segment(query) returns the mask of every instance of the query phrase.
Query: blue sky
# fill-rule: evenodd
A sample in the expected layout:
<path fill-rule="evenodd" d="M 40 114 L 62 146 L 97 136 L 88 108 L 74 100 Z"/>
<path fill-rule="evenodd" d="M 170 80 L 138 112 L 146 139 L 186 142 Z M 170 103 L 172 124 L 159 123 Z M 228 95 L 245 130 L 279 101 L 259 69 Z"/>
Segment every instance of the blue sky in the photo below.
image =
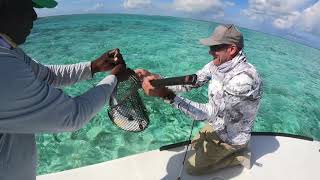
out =
<path fill-rule="evenodd" d="M 41 9 L 37 10 L 38 16 L 49 16 L 71 14 L 100 13 L 123 13 L 136 14 L 157 15 L 183 17 L 225 23 L 233 23 L 239 26 L 264 32 L 274 34 L 293 40 L 304 43 L 320 49 L 320 0 L 250 0 L 246 1 L 236 0 L 229 0 L 225 1 L 219 0 L 134 0 L 123 0 L 119 1 L 113 0 L 57 0 L 58 6 L 53 9 Z"/>

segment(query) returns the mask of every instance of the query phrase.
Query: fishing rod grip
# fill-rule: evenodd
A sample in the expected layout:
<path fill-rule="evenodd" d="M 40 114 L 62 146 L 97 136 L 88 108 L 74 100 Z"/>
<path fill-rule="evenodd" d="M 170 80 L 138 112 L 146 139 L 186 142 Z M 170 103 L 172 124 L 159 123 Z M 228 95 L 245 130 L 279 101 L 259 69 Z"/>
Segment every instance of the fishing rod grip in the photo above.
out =
<path fill-rule="evenodd" d="M 197 80 L 197 75 L 195 74 L 190 75 L 177 77 L 174 77 L 161 79 L 153 80 L 150 82 L 152 86 L 157 87 L 171 86 L 178 85 L 193 85 L 195 84 Z"/>

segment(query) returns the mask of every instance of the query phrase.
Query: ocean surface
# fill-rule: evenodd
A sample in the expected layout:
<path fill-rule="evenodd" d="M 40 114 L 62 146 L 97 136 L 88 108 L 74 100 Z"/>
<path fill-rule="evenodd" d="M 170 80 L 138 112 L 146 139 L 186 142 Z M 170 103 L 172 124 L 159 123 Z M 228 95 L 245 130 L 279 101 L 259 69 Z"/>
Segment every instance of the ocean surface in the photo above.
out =
<path fill-rule="evenodd" d="M 107 50 L 115 48 L 120 48 L 126 62 L 131 69 L 143 68 L 165 76 L 178 76 L 194 73 L 212 60 L 208 53 L 208 48 L 199 44 L 198 40 L 208 36 L 217 25 L 217 23 L 170 17 L 130 15 L 98 15 L 79 15 L 48 17 L 42 18 L 35 22 L 34 28 L 26 43 L 22 47 L 31 57 L 44 64 L 66 64 L 82 62 L 95 59 Z M 312 137 L 320 140 L 320 50 L 309 47 L 278 37 L 246 29 L 240 28 L 245 38 L 245 52 L 250 63 L 256 66 L 263 79 L 264 85 L 264 93 L 260 109 L 253 131 L 267 131 L 289 133 Z M 65 170 L 115 159 L 134 154 L 153 150 L 165 145 L 186 140 L 189 136 L 192 120 L 177 110 L 166 104 L 162 100 L 152 97 L 147 97 L 141 92 L 142 97 L 148 111 L 150 120 L 149 126 L 145 131 L 138 133 L 127 132 L 120 129 L 111 122 L 107 115 L 107 106 L 83 128 L 76 132 L 56 134 L 38 134 L 37 139 L 39 158 L 38 175 Z M 101 73 L 96 75 L 94 79 L 64 88 L 64 92 L 74 97 L 82 94 L 99 82 L 108 73 Z M 183 95 L 195 101 L 206 103 L 207 99 L 207 86 Z M 204 123 L 197 123 L 193 133 L 194 135 Z"/>

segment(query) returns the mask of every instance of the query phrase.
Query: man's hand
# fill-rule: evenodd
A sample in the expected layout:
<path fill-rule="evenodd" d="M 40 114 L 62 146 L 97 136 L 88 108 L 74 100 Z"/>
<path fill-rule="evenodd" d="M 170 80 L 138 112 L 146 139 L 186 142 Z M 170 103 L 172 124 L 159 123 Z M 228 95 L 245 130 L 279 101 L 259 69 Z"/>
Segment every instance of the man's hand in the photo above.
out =
<path fill-rule="evenodd" d="M 119 49 L 117 47 L 116 49 L 110 50 L 103 54 L 98 58 L 95 60 L 91 62 L 91 68 L 92 74 L 96 73 L 97 72 L 102 72 L 110 70 L 119 64 L 125 64 L 125 63 Z"/>
<path fill-rule="evenodd" d="M 136 75 L 142 83 L 144 81 L 142 80 L 146 77 L 153 75 L 157 77 L 159 80 L 160 76 L 160 75 L 152 73 L 144 69 L 138 69 L 134 70 L 134 71 Z"/>
<path fill-rule="evenodd" d="M 111 74 L 115 75 L 116 76 L 118 81 L 121 82 L 127 80 L 130 76 L 135 74 L 136 73 L 132 70 L 128 68 L 127 69 L 125 64 L 120 64 L 118 65 L 117 65 L 112 69 Z"/>
<path fill-rule="evenodd" d="M 153 87 L 150 82 L 150 81 L 158 79 L 160 79 L 160 76 L 158 75 L 149 75 L 151 76 L 144 77 L 142 85 L 142 87 L 145 93 L 150 96 L 155 96 L 160 97 L 166 99 L 172 100 L 175 96 L 175 94 L 171 91 L 165 87 L 157 88 Z"/>
<path fill-rule="evenodd" d="M 145 76 L 146 77 L 152 75 L 152 73 L 144 69 L 137 69 L 135 70 L 134 70 L 136 75 L 142 83 L 143 80 Z"/>

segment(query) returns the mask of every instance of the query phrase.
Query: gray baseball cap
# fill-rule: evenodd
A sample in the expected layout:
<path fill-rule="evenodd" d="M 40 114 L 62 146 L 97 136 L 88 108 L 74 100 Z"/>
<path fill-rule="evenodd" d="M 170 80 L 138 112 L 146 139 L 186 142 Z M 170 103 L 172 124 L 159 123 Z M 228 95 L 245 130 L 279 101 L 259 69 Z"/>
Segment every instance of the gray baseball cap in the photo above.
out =
<path fill-rule="evenodd" d="M 243 36 L 241 32 L 232 24 L 224 24 L 226 25 L 221 25 L 217 26 L 213 32 L 210 37 L 204 39 L 200 39 L 200 43 L 207 46 L 212 46 L 224 44 L 235 44 L 237 47 L 242 48 L 243 48 L 244 44 L 243 40 Z"/>

